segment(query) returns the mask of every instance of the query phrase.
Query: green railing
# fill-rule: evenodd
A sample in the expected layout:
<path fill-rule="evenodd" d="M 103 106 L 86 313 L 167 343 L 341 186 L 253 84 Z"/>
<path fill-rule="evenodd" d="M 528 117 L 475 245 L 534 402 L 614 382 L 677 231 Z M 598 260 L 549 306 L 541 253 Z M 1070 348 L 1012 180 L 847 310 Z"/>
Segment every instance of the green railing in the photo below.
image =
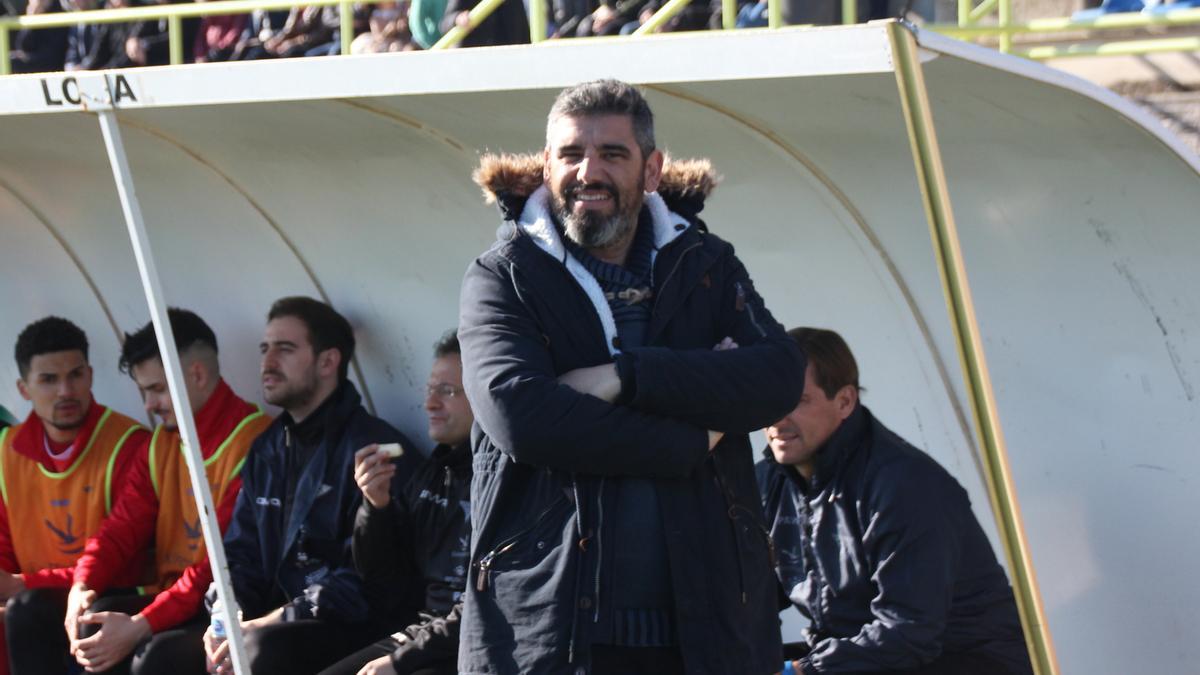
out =
<path fill-rule="evenodd" d="M 1106 15 L 1092 20 L 1076 21 L 1069 18 L 1038 19 L 1022 23 L 1013 23 L 1012 0 L 984 0 L 976 6 L 969 0 L 958 0 L 958 24 L 930 24 L 929 29 L 960 39 L 994 41 L 1000 51 L 1035 59 L 1093 55 L 1139 54 L 1173 51 L 1200 51 L 1200 36 L 1166 37 L 1106 42 L 1075 41 L 1067 44 L 1014 47 L 1014 36 L 1044 36 L 1056 33 L 1094 32 L 1194 25 L 1200 25 L 1200 9 L 1178 10 L 1162 14 L 1131 13 Z M 11 73 L 10 52 L 12 30 L 39 29 L 92 24 L 166 20 L 168 29 L 169 63 L 178 64 L 184 61 L 181 24 L 183 19 L 288 9 L 298 6 L 338 6 L 340 10 L 340 45 L 342 54 L 349 54 L 353 37 L 353 0 L 218 0 L 213 2 L 96 10 L 0 18 L 0 76 Z M 456 46 L 506 0 L 484 0 L 469 12 L 467 25 L 453 27 L 430 49 L 442 49 Z M 691 0 L 670 0 L 634 33 L 641 35 L 654 33 L 690 4 Z M 530 0 L 530 36 L 535 43 L 546 39 L 547 0 Z M 732 30 L 736 25 L 737 0 L 722 0 L 722 26 Z M 783 27 L 782 0 L 768 0 L 768 24 L 771 29 Z M 842 18 L 845 24 L 857 23 L 857 0 L 841 0 Z M 995 14 L 995 23 L 980 25 Z M 359 0 L 374 4 L 383 0 Z"/>
<path fill-rule="evenodd" d="M 1068 44 L 1033 46 L 1018 48 L 1013 47 L 1013 36 L 1047 36 L 1053 34 L 1070 34 L 1082 31 L 1091 32 L 1200 25 L 1200 9 L 1180 9 L 1162 13 L 1146 14 L 1139 12 L 1109 14 L 1088 20 L 1074 20 L 1070 18 L 1037 19 L 1015 24 L 1011 16 L 1011 0 L 986 0 L 975 8 L 970 8 L 970 0 L 959 0 L 959 25 L 933 24 L 929 28 L 946 35 L 964 40 L 986 38 L 996 38 L 1000 50 L 1033 59 L 1043 59 L 1073 56 L 1104 55 L 1129 55 L 1173 51 L 1200 51 L 1200 36 L 1162 37 L 1133 40 L 1089 42 L 1075 41 Z M 980 26 L 978 21 L 999 7 L 998 19 L 995 25 Z"/>

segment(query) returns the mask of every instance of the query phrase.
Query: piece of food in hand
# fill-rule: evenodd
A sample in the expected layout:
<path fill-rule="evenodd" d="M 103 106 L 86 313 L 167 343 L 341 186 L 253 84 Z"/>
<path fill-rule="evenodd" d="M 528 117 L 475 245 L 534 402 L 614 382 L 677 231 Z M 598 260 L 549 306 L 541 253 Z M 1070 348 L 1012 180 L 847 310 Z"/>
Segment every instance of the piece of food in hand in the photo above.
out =
<path fill-rule="evenodd" d="M 378 444 L 377 453 L 384 455 L 392 459 L 402 456 L 404 452 L 403 447 L 398 443 Z"/>

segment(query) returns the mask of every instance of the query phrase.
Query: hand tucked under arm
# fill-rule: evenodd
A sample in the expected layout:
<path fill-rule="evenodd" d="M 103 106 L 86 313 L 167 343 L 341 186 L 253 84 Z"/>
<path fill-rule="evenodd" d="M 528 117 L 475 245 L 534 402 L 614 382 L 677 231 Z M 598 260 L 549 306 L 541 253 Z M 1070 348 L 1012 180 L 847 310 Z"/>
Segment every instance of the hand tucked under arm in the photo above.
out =
<path fill-rule="evenodd" d="M 559 376 L 558 381 L 563 384 L 581 393 L 593 396 L 609 403 L 613 403 L 619 398 L 621 391 L 621 382 L 615 364 L 610 363 L 596 366 L 580 368 L 570 371 Z"/>

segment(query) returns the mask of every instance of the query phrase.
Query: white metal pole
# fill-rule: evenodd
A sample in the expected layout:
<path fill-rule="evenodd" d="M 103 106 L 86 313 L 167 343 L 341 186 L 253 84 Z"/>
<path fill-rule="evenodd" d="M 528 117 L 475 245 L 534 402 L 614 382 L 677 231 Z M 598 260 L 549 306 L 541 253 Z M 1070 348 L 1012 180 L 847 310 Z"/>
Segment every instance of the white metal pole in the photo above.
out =
<path fill-rule="evenodd" d="M 183 372 L 167 312 L 167 307 L 128 165 L 118 123 L 111 105 L 97 113 L 142 282 L 157 337 L 159 349 L 170 388 L 175 415 L 182 435 L 184 451 L 194 493 L 198 501 L 205 544 L 224 617 L 234 670 L 237 675 L 249 673 L 243 643 L 240 623 L 236 620 L 238 607 L 232 589 L 218 521 L 205 471 L 193 414 L 183 377 Z"/>

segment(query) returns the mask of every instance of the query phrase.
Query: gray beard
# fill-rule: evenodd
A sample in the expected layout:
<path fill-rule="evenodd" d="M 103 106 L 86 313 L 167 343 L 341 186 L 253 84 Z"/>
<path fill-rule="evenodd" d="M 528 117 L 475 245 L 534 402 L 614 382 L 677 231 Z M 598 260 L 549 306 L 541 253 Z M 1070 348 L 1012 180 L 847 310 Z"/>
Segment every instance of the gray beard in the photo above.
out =
<path fill-rule="evenodd" d="M 585 249 L 605 248 L 620 240 L 636 227 L 636 220 L 623 213 L 619 213 L 609 216 L 587 213 L 579 218 L 562 207 L 557 214 L 567 237 L 577 245 Z"/>

